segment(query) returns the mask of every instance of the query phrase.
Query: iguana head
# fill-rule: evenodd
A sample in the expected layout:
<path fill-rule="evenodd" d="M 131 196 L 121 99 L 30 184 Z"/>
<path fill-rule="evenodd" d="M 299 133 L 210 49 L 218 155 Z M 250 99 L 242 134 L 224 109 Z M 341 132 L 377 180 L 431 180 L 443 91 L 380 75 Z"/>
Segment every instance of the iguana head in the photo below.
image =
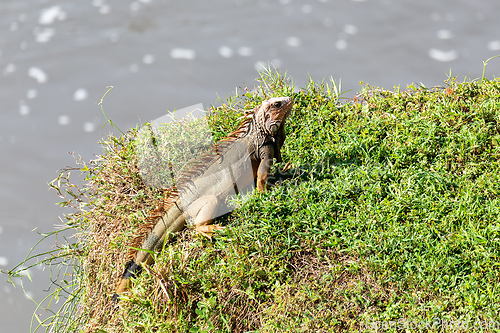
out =
<path fill-rule="evenodd" d="M 288 97 L 279 97 L 273 98 L 263 101 L 261 105 L 257 109 L 255 113 L 255 118 L 258 126 L 263 130 L 269 135 L 274 136 L 278 131 L 285 121 L 292 108 L 293 103 L 292 98 Z"/>

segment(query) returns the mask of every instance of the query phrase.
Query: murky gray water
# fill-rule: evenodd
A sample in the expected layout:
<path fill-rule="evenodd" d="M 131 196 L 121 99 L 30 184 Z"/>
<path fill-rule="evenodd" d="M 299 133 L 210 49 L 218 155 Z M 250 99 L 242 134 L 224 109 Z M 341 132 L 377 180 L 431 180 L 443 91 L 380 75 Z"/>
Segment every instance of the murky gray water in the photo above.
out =
<path fill-rule="evenodd" d="M 88 159 L 101 152 L 97 141 L 110 130 L 109 125 L 102 130 L 105 120 L 97 103 L 110 84 L 115 87 L 106 97 L 104 105 L 107 115 L 123 130 L 163 115 L 166 111 L 199 103 L 206 106 L 217 103 L 217 97 L 232 94 L 237 86 L 253 85 L 260 65 L 270 63 L 291 75 L 299 87 L 304 85 L 309 75 L 316 80 L 332 77 L 343 82 L 343 88 L 351 97 L 359 88 L 359 81 L 390 89 L 394 86 L 421 82 L 427 86 L 440 85 L 451 70 L 452 76 L 477 78 L 481 76 L 484 60 L 500 53 L 500 2 L 496 0 L 413 0 L 229 1 L 92 0 L 86 1 L 39 0 L 23 1 L 8 0 L 0 2 L 0 157 L 0 269 L 10 269 L 23 258 L 39 236 L 30 230 L 51 231 L 64 211 L 53 204 L 58 201 L 54 191 L 48 191 L 47 182 L 56 177 L 58 169 L 73 163 L 72 151 Z M 35 305 L 25 297 L 21 289 L 0 282 L 0 331 L 5 332 L 27 332 Z M 42 290 L 50 285 L 47 276 L 35 268 L 29 272 L 35 282 L 24 279 L 27 292 L 38 301 L 47 294 Z M 500 73 L 500 59 L 493 59 L 486 69 L 487 78 Z"/>

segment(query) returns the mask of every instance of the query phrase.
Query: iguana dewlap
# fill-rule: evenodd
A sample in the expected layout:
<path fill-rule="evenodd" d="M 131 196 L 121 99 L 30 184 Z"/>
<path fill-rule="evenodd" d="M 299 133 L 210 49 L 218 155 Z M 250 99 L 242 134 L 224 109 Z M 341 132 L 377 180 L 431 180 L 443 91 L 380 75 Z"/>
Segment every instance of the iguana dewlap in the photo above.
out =
<path fill-rule="evenodd" d="M 210 154 L 205 154 L 198 162 L 182 171 L 176 188 L 170 190 L 164 205 L 156 210 L 150 218 L 153 226 L 152 230 L 139 244 L 140 249 L 133 254 L 133 259 L 129 261 L 113 296 L 114 301 L 128 288 L 130 279 L 140 272 L 142 264 L 149 264 L 154 260 L 149 252 L 160 250 L 165 242 L 171 234 L 184 228 L 188 220 L 194 224 L 196 230 L 209 238 L 214 231 L 223 229 L 219 226 L 210 224 L 216 216 L 218 207 L 224 203 L 228 195 L 255 183 L 258 191 L 266 191 L 268 175 L 274 159 L 282 162 L 280 150 L 285 140 L 285 121 L 291 110 L 293 102 L 290 97 L 278 97 L 263 101 L 259 106 L 245 116 L 238 129 L 215 145 L 215 151 Z M 219 172 L 221 163 L 226 165 L 225 172 Z M 245 170 L 248 166 L 252 170 Z"/>

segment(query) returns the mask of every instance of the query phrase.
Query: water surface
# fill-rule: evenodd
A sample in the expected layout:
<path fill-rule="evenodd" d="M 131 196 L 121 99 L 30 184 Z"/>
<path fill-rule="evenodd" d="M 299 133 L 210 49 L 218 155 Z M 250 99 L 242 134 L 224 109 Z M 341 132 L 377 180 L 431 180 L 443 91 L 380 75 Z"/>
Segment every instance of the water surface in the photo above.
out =
<path fill-rule="evenodd" d="M 217 103 L 217 97 L 231 95 L 239 85 L 253 87 L 258 69 L 270 64 L 291 75 L 299 87 L 303 87 L 309 76 L 316 80 L 333 77 L 352 96 L 360 88 L 359 81 L 388 89 L 413 83 L 421 83 L 427 86 L 442 85 L 447 75 L 476 78 L 481 76 L 484 60 L 500 53 L 500 2 L 493 0 L 468 1 L 464 0 L 418 1 L 402 0 L 240 1 L 169 1 L 147 0 L 134 1 L 100 0 L 73 2 L 59 0 L 19 1 L 8 0 L 0 3 L 0 157 L 0 269 L 9 269 L 22 260 L 39 236 L 31 230 L 50 231 L 66 211 L 53 204 L 59 200 L 53 191 L 48 191 L 47 182 L 57 177 L 57 170 L 74 163 L 73 152 L 87 160 L 102 152 L 97 142 L 111 130 L 97 103 L 109 85 L 115 86 L 104 101 L 105 112 L 124 132 L 139 123 L 158 118 L 170 110 L 200 103 L 206 106 Z M 0 286 L 0 312 L 3 332 L 27 332 L 35 305 L 25 297 L 22 291 L 2 282 Z M 48 295 L 44 291 L 50 284 L 46 273 L 32 268 L 29 273 L 34 282 L 24 279 L 27 294 L 39 300 Z M 500 59 L 495 59 L 486 68 L 487 77 L 491 78 L 500 72 Z"/>

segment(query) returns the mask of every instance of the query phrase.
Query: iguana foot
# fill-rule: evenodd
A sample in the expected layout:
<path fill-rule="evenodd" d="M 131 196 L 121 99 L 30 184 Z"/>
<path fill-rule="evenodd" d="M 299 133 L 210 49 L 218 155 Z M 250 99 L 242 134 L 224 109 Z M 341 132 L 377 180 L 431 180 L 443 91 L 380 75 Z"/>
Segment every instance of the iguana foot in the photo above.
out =
<path fill-rule="evenodd" d="M 226 228 L 219 225 L 197 225 L 195 229 L 196 229 L 196 231 L 205 236 L 211 239 L 213 234 L 216 231 L 223 230 Z"/>

